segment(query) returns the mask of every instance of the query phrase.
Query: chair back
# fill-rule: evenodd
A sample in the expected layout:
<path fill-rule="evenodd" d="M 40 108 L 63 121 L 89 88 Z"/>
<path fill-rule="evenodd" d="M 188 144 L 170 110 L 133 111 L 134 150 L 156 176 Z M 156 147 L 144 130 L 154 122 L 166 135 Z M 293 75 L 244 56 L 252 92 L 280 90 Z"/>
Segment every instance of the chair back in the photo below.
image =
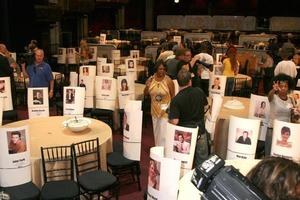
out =
<path fill-rule="evenodd" d="M 44 182 L 52 181 L 65 180 L 73 180 L 74 178 L 73 158 L 72 157 L 71 146 L 56 146 L 54 147 L 41 147 L 41 151 L 42 161 L 43 168 Z"/>
<path fill-rule="evenodd" d="M 96 139 L 88 140 L 81 142 L 72 144 L 72 150 L 75 162 L 76 175 L 79 176 L 87 172 L 92 171 L 99 170 L 100 168 L 100 163 L 99 144 L 99 140 L 97 137 Z"/>

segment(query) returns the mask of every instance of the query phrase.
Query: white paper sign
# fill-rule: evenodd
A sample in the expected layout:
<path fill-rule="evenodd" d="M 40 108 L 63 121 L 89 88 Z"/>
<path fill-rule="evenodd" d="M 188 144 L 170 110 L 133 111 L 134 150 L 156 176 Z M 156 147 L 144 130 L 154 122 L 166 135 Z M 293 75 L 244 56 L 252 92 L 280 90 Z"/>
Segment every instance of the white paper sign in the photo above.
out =
<path fill-rule="evenodd" d="M 273 132 L 272 143 L 271 152 L 271 156 L 282 157 L 289 159 L 292 159 L 297 162 L 300 162 L 300 145 L 298 144 L 300 140 L 300 124 L 291 123 L 280 121 L 275 119 L 274 121 Z"/>
<path fill-rule="evenodd" d="M 11 92 L 11 88 L 10 77 L 0 77 L 0 98 L 4 99 L 3 100 L 3 111 L 13 110 L 12 97 Z"/>
<path fill-rule="evenodd" d="M 229 128 L 228 135 L 228 140 L 227 155 L 226 159 L 254 159 L 255 157 L 255 153 L 257 145 L 258 138 L 260 125 L 260 120 L 255 119 L 251 119 L 241 118 L 233 116 L 230 116 Z"/>
<path fill-rule="evenodd" d="M 120 60 L 121 56 L 121 54 L 120 50 L 112 50 L 111 54 L 112 56 L 112 61 Z"/>
<path fill-rule="evenodd" d="M 100 69 L 98 74 L 101 76 L 105 76 L 113 78 L 114 72 L 114 64 L 112 63 L 104 63 L 100 65 Z"/>
<path fill-rule="evenodd" d="M 70 86 L 75 87 L 78 85 L 78 74 L 75 72 L 70 72 Z"/>
<path fill-rule="evenodd" d="M 68 64 L 76 64 L 76 49 L 74 48 L 68 48 L 66 49 L 67 53 L 67 60 Z"/>
<path fill-rule="evenodd" d="M 116 85 L 116 79 L 108 77 L 98 76 L 96 76 L 95 86 L 96 92 L 96 108 L 112 110 L 115 110 L 116 92 L 117 94 Z"/>
<path fill-rule="evenodd" d="M 133 160 L 140 160 L 142 131 L 142 125 L 143 113 L 141 109 L 141 101 L 129 101 L 126 105 L 126 106 L 123 118 L 123 150 L 124 148 L 123 155 L 127 158 Z M 135 106 L 138 104 L 140 106 Z"/>
<path fill-rule="evenodd" d="M 83 87 L 85 90 L 85 108 L 92 108 L 94 107 L 94 103 L 93 99 L 95 95 L 94 94 L 95 89 L 94 87 L 95 81 L 95 77 L 91 76 L 81 76 L 79 80 L 79 87 Z"/>
<path fill-rule="evenodd" d="M 173 40 L 175 43 L 176 41 L 179 46 L 181 43 L 181 36 L 173 36 Z"/>
<path fill-rule="evenodd" d="M 18 185 L 31 181 L 30 152 L 30 139 L 27 126 L 22 127 L 14 128 L 0 128 L 0 185 L 4 187 L 15 186 L 13 185 Z"/>
<path fill-rule="evenodd" d="M 28 110 L 29 118 L 42 117 L 48 117 L 49 115 L 49 107 L 48 92 L 48 88 L 28 88 L 28 96 L 27 100 L 28 104 Z"/>
<path fill-rule="evenodd" d="M 227 80 L 226 76 L 214 75 L 210 78 L 209 88 L 209 92 L 210 96 L 213 94 L 221 94 L 219 95 L 224 96 L 226 84 L 226 78 Z"/>
<path fill-rule="evenodd" d="M 64 87 L 64 92 L 63 96 L 64 106 L 63 105 L 64 116 L 75 116 L 82 117 L 83 115 L 84 110 L 85 88 L 81 87 Z"/>
<path fill-rule="evenodd" d="M 196 143 L 198 132 L 198 127 L 196 128 L 188 128 L 180 126 L 176 126 L 172 124 L 168 123 L 167 124 L 167 128 L 166 133 L 167 135 L 165 147 L 166 149 L 166 157 L 172 158 L 181 161 L 181 168 L 184 170 L 188 170 L 192 169 L 193 160 L 194 156 Z"/>
<path fill-rule="evenodd" d="M 211 98 L 211 101 L 209 113 L 206 119 L 205 127 L 206 129 L 210 134 L 212 139 L 214 138 L 215 124 L 221 109 L 223 101 L 223 97 L 221 95 L 217 94 L 213 94 Z"/>
<path fill-rule="evenodd" d="M 66 48 L 58 48 L 58 52 L 57 63 L 60 64 L 66 64 L 66 57 L 67 59 L 66 52 Z"/>
<path fill-rule="evenodd" d="M 294 105 L 298 106 L 299 108 L 300 104 L 300 91 L 298 90 L 294 90 L 292 95 L 293 97 Z"/>
<path fill-rule="evenodd" d="M 2 126 L 3 110 L 3 98 L 0 98 L 0 126 Z"/>
<path fill-rule="evenodd" d="M 131 58 L 139 60 L 140 55 L 140 51 L 138 50 L 130 50 L 130 56 Z"/>
<path fill-rule="evenodd" d="M 221 53 L 217 53 L 216 55 L 216 59 L 215 63 L 218 64 L 218 63 L 222 63 L 222 59 L 221 61 L 223 54 Z"/>
<path fill-rule="evenodd" d="M 222 63 L 218 63 L 214 65 L 213 68 L 213 73 L 211 74 L 218 75 L 223 75 L 223 64 Z"/>
<path fill-rule="evenodd" d="M 104 45 L 105 43 L 106 45 L 106 34 L 101 33 L 100 36 L 100 42 L 99 40 L 100 44 Z"/>
<path fill-rule="evenodd" d="M 101 70 L 102 70 L 101 65 L 107 63 L 107 58 L 97 57 L 97 74 L 99 77 Z"/>
<path fill-rule="evenodd" d="M 137 66 L 136 68 L 137 62 L 136 64 L 136 59 L 134 59 L 128 58 L 130 59 L 125 59 L 126 71 L 127 72 L 136 72 L 137 70 Z"/>
<path fill-rule="evenodd" d="M 147 196 L 147 200 L 166 200 L 164 199 L 171 200 L 176 200 L 178 192 L 179 185 L 180 171 L 180 161 L 169 158 L 164 157 L 164 147 L 152 147 L 150 150 L 150 161 L 148 171 L 148 179 Z"/>
<path fill-rule="evenodd" d="M 268 99 L 268 97 L 251 94 L 249 110 L 249 115 L 247 116 L 251 119 L 260 119 L 261 121 L 261 125 L 259 137 L 259 140 L 264 141 L 265 141 L 266 133 L 268 125 L 269 119 L 270 105 Z"/>
<path fill-rule="evenodd" d="M 80 66 L 80 71 L 79 76 L 90 76 L 95 77 L 96 75 L 96 66 L 94 65 L 82 65 L 84 66 Z"/>
<path fill-rule="evenodd" d="M 89 47 L 89 52 L 91 53 L 92 57 L 90 58 L 90 62 L 96 62 L 97 60 L 97 46 L 93 46 Z"/>
<path fill-rule="evenodd" d="M 135 97 L 134 90 L 135 85 L 131 83 L 133 82 L 131 81 L 130 81 L 128 76 L 118 76 L 118 80 L 117 78 L 118 84 L 117 84 L 118 89 L 119 107 L 120 109 L 124 109 L 127 102 L 127 101 L 132 100 L 134 100 Z"/>

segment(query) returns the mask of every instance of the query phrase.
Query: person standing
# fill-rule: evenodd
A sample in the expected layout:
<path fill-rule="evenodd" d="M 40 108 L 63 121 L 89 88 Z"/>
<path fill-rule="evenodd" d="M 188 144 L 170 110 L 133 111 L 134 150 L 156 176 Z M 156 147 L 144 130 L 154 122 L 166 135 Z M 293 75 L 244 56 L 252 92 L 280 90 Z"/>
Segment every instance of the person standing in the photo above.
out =
<path fill-rule="evenodd" d="M 198 134 L 195 154 L 194 158 L 194 162 L 195 166 L 199 165 L 208 158 L 209 149 L 207 136 L 205 128 L 204 119 L 204 111 L 205 107 L 208 103 L 206 96 L 202 89 L 197 87 L 192 87 L 191 74 L 188 70 L 183 69 L 179 71 L 177 76 L 177 80 L 180 87 L 180 90 L 176 96 L 172 100 L 170 105 L 169 122 L 175 125 L 183 126 L 188 127 L 194 127 L 198 126 L 199 130 Z"/>
<path fill-rule="evenodd" d="M 44 52 L 42 49 L 38 49 L 36 50 L 35 51 L 35 62 L 32 64 L 28 66 L 27 70 L 23 69 L 21 70 L 26 73 L 25 74 L 26 77 L 29 77 L 29 87 L 49 87 L 49 98 L 53 98 L 53 94 L 54 82 L 52 72 L 50 65 L 48 63 L 44 62 Z"/>
<path fill-rule="evenodd" d="M 150 95 L 151 99 L 151 112 L 153 125 L 153 129 L 155 144 L 157 146 L 164 146 L 165 142 L 165 133 L 168 116 L 166 112 L 166 109 L 170 103 L 173 96 L 174 98 L 175 90 L 174 83 L 168 75 L 166 75 L 166 67 L 163 61 L 161 60 L 156 63 L 156 71 L 154 75 L 150 77 L 146 82 L 146 86 L 144 90 L 144 96 Z"/>

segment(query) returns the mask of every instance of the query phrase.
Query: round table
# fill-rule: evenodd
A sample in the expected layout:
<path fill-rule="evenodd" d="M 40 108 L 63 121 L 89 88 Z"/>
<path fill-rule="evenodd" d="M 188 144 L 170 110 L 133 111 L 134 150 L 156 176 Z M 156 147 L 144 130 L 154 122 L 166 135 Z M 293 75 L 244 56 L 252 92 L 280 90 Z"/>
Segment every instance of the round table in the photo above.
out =
<path fill-rule="evenodd" d="M 223 99 L 222 107 L 220 111 L 220 113 L 216 122 L 215 130 L 214 135 L 213 149 L 214 153 L 220 156 L 221 158 L 226 159 L 227 149 L 228 132 L 229 126 L 229 119 L 231 115 L 238 117 L 244 118 L 248 118 L 250 100 L 249 98 L 235 97 L 225 96 Z M 229 109 L 223 106 L 229 100 L 230 100 L 234 99 L 239 101 L 244 105 L 244 109 Z"/>
<path fill-rule="evenodd" d="M 39 186 L 43 185 L 42 184 L 41 163 L 41 156 L 40 147 L 46 147 L 66 145 L 92 139 L 99 138 L 101 165 L 101 170 L 107 170 L 106 159 L 106 153 L 112 151 L 112 131 L 110 127 L 105 123 L 95 119 L 90 119 L 91 123 L 87 129 L 81 132 L 75 133 L 66 128 L 62 125 L 63 122 L 71 117 L 57 116 L 52 117 L 46 117 L 29 119 L 16 122 L 4 125 L 4 127 L 8 128 L 19 127 L 23 126 L 28 125 L 28 129 L 30 137 L 30 147 L 32 170 L 32 178 L 33 182 Z"/>
<path fill-rule="evenodd" d="M 192 184 L 191 180 L 194 170 L 191 170 L 191 171 L 187 173 L 180 179 L 179 184 L 179 191 L 178 200 L 193 199 L 200 199 L 202 192 L 201 192 Z M 226 166 L 231 165 L 238 169 L 239 169 L 240 173 L 244 175 L 245 176 L 260 160 L 254 159 L 256 160 L 244 160 L 240 159 L 242 160 L 226 160 L 225 163 Z"/>

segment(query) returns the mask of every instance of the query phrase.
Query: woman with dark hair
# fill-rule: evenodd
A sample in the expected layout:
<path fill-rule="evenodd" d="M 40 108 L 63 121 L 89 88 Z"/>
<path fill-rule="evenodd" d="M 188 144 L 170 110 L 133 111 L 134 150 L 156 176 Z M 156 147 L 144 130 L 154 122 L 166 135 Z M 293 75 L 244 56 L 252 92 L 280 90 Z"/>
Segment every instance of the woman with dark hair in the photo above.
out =
<path fill-rule="evenodd" d="M 161 60 L 156 63 L 156 71 L 154 75 L 148 78 L 146 82 L 146 86 L 144 90 L 144 96 L 150 95 L 151 99 L 151 111 L 153 126 L 154 138 L 156 146 L 164 146 L 165 141 L 164 132 L 166 130 L 166 126 L 168 118 L 166 111 L 166 109 L 170 103 L 172 97 L 174 97 L 175 91 L 174 83 L 168 75 L 166 75 L 166 66 L 162 60 Z"/>
<path fill-rule="evenodd" d="M 265 154 L 266 156 L 270 155 L 272 141 L 273 123 L 274 119 L 280 120 L 281 121 L 290 122 L 291 116 L 291 112 L 293 107 L 292 100 L 288 95 L 293 88 L 293 81 L 291 77 L 285 74 L 280 74 L 276 76 L 275 76 L 273 80 L 273 89 L 269 92 L 268 97 L 270 104 L 270 118 L 268 126 L 268 130 L 266 135 L 265 146 Z"/>
<path fill-rule="evenodd" d="M 234 76 L 238 74 L 239 70 L 239 65 L 240 65 L 237 59 L 237 49 L 233 46 L 229 46 L 226 53 L 226 57 L 223 61 L 224 68 L 223 75 L 227 76 L 226 86 L 225 91 L 225 95 L 227 96 L 231 96 L 232 94 L 233 89 L 234 85 Z"/>
<path fill-rule="evenodd" d="M 129 87 L 128 89 L 128 84 L 126 79 L 122 79 L 121 82 L 121 91 L 128 91 Z"/>
<path fill-rule="evenodd" d="M 284 158 L 274 157 L 268 157 L 259 162 L 255 167 L 251 169 L 249 173 L 247 174 L 247 178 L 258 188 L 263 192 L 272 200 L 295 200 L 299 199 L 300 195 L 300 165 L 290 160 Z"/>

